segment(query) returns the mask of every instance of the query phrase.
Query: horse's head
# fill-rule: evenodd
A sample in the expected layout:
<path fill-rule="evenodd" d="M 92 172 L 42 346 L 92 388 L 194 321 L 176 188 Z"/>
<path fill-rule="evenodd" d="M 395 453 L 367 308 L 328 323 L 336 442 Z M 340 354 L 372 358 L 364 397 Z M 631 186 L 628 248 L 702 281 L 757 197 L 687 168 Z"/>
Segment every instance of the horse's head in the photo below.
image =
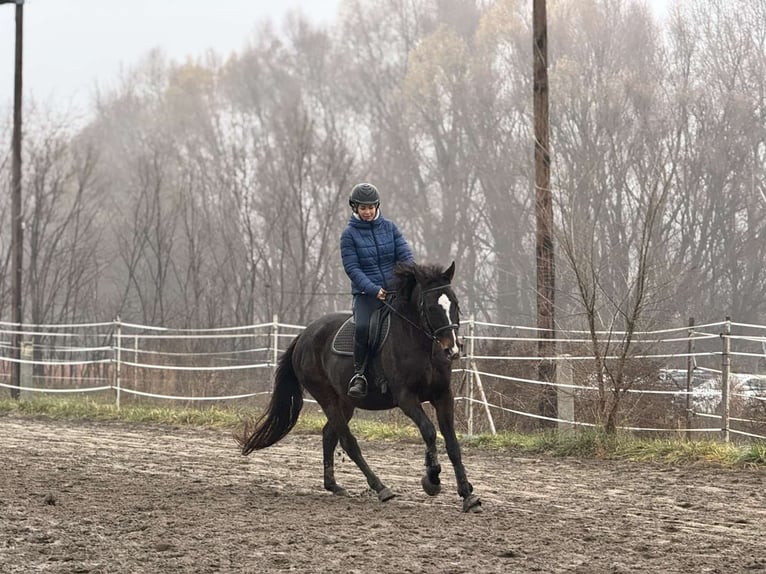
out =
<path fill-rule="evenodd" d="M 416 305 L 421 329 L 438 343 L 448 358 L 452 360 L 459 358 L 462 346 L 458 334 L 460 322 L 458 301 L 450 283 L 454 275 L 455 266 L 454 262 L 445 270 L 433 265 L 399 264 L 394 272 L 400 283 L 399 291 L 412 305 Z"/>

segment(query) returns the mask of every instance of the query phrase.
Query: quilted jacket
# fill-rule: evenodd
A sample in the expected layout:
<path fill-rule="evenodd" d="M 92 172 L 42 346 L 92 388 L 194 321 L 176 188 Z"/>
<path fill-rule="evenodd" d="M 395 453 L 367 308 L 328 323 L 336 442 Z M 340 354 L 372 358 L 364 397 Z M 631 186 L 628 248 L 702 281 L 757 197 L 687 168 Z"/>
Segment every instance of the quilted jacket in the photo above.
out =
<path fill-rule="evenodd" d="M 386 219 L 378 212 L 377 218 L 369 222 L 363 220 L 352 214 L 346 227 L 341 235 L 340 246 L 343 266 L 352 283 L 352 294 L 366 294 L 375 296 L 381 288 L 386 289 L 391 281 L 395 263 L 413 261 L 413 256 L 408 244 L 394 222 Z"/>

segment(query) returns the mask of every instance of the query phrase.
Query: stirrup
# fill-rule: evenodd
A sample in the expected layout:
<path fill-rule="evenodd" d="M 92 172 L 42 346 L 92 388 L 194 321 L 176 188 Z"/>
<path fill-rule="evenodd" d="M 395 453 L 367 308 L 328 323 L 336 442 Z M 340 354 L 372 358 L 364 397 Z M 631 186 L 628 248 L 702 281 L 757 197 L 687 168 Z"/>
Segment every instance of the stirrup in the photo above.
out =
<path fill-rule="evenodd" d="M 360 399 L 366 397 L 367 393 L 367 380 L 363 373 L 356 373 L 351 379 L 349 388 L 347 393 L 350 397 Z"/>

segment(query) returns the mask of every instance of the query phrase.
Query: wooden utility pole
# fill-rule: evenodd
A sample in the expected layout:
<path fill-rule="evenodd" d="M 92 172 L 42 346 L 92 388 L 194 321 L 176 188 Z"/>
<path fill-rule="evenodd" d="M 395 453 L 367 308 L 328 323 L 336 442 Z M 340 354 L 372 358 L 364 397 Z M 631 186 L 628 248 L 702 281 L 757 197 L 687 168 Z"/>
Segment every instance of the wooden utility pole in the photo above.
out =
<path fill-rule="evenodd" d="M 19 399 L 20 391 L 21 365 L 21 348 L 22 296 L 23 230 L 21 188 L 21 170 L 22 88 L 23 6 L 24 0 L 0 0 L 0 4 L 11 3 L 16 4 L 15 23 L 15 71 L 14 94 L 13 131 L 12 140 L 11 227 L 12 309 L 12 322 L 16 324 L 12 339 L 13 354 L 16 360 L 12 363 L 11 384 L 17 388 L 11 388 L 11 396 Z"/>
<path fill-rule="evenodd" d="M 540 359 L 537 375 L 541 381 L 554 382 L 556 373 L 556 365 L 552 358 L 555 354 L 555 336 L 554 303 L 555 274 L 553 232 L 553 210 L 550 180 L 549 117 L 549 89 L 547 69 L 547 27 L 546 0 L 534 0 L 533 4 L 534 130 L 536 239 L 538 355 Z M 556 389 L 551 385 L 545 385 L 540 404 L 540 414 L 546 417 L 557 418 Z M 548 421 L 543 426 L 554 427 L 555 423 Z"/>

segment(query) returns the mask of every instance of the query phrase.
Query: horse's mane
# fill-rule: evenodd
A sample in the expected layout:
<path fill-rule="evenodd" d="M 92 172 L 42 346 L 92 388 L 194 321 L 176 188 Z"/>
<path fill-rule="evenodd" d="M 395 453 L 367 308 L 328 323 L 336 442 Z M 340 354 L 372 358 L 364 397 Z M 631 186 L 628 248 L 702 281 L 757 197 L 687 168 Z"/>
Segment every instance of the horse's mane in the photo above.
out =
<path fill-rule="evenodd" d="M 433 264 L 419 264 L 412 262 L 404 263 L 400 262 L 395 265 L 393 275 L 393 289 L 399 295 L 409 299 L 416 284 L 419 282 L 424 285 L 429 285 L 433 283 L 444 283 L 444 274 L 443 270 L 440 266 Z"/>

